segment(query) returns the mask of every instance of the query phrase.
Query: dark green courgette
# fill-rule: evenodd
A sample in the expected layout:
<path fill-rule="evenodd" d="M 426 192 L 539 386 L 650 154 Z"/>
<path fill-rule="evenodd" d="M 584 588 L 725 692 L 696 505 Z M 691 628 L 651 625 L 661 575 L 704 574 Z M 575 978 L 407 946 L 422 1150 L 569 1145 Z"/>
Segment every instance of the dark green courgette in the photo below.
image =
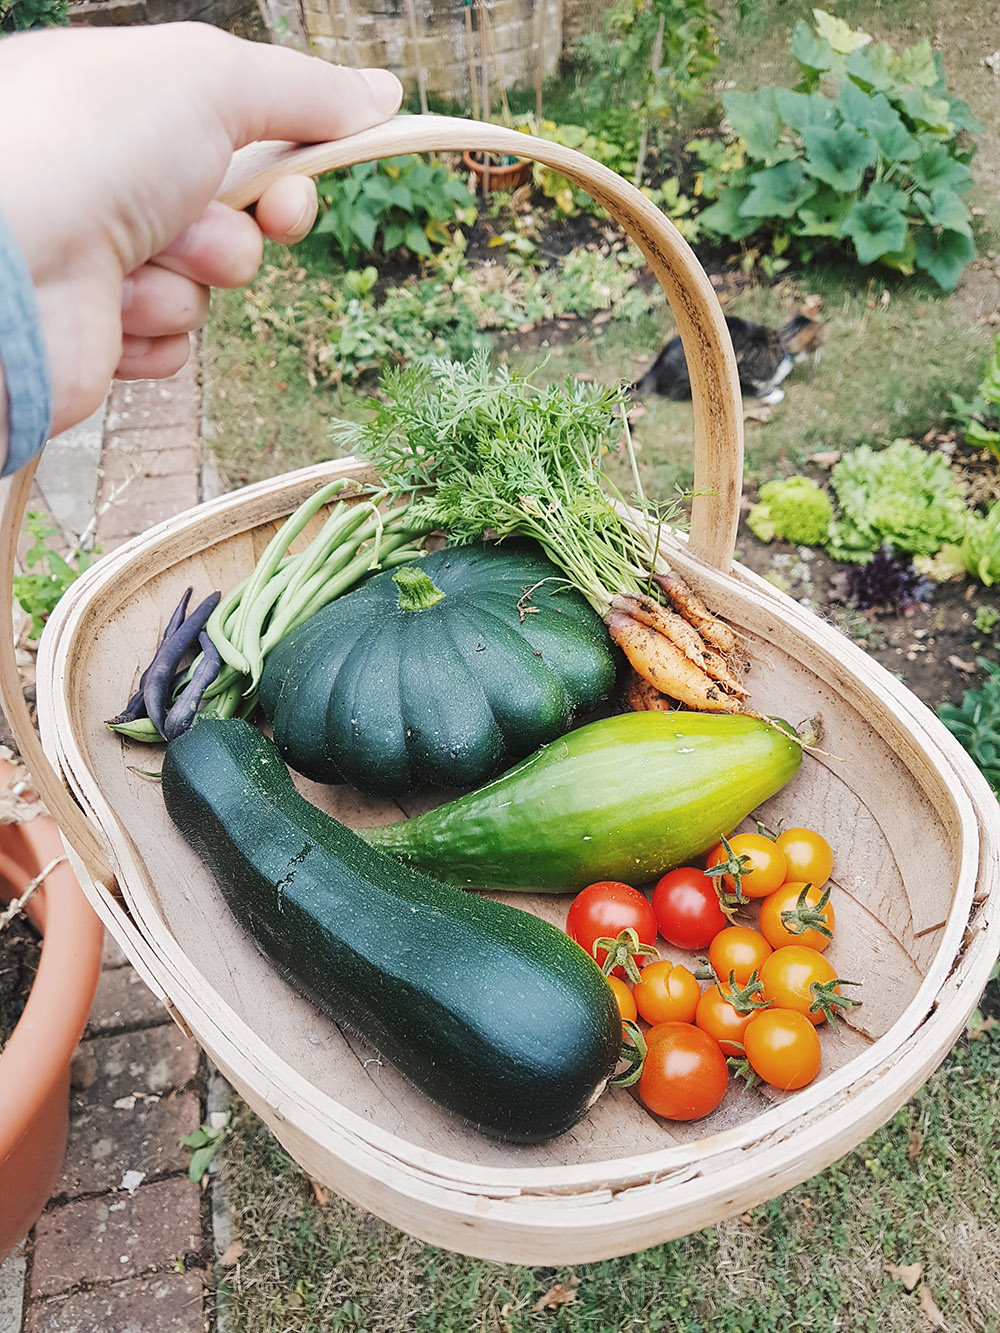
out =
<path fill-rule="evenodd" d="M 357 1031 L 430 1096 L 492 1136 L 523 1142 L 542 1142 L 571 1128 L 599 1096 L 616 1062 L 622 1035 L 617 1005 L 596 964 L 560 930 L 534 916 L 439 883 L 371 846 L 298 795 L 275 746 L 255 728 L 238 720 L 204 720 L 167 745 L 162 789 L 169 816 L 213 872 L 231 911 L 284 976 L 328 1015 Z"/>
<path fill-rule="evenodd" d="M 504 887 L 568 892 L 605 878 L 640 884 L 707 851 L 793 776 L 801 762 L 802 746 L 767 721 L 747 716 L 677 711 L 628 713 L 596 721 L 546 745 L 511 770 L 465 796 L 400 823 L 362 831 L 365 839 L 450 882 L 465 887 Z"/>

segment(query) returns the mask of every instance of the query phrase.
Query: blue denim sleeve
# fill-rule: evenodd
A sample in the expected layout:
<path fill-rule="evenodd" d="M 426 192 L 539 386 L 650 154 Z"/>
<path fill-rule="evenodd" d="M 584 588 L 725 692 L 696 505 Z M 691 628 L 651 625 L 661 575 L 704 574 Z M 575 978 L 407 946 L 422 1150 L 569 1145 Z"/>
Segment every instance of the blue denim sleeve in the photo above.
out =
<path fill-rule="evenodd" d="M 0 476 L 8 476 L 18 471 L 39 454 L 47 441 L 52 419 L 52 385 L 32 281 L 24 259 L 9 227 L 0 213 L 0 358 L 7 395 L 8 451 Z M 0 411 L 4 410 L 3 396 L 0 390 Z"/>

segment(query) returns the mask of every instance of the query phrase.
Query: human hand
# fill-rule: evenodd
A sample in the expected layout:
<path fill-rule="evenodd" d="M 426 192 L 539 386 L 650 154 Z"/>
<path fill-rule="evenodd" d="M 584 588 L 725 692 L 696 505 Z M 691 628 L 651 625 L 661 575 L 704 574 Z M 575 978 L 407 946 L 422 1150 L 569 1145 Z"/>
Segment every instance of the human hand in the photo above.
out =
<path fill-rule="evenodd" d="M 168 24 L 140 28 L 51 30 L 0 41 L 0 123 L 18 128 L 5 136 L 0 205 L 31 270 L 50 364 L 54 398 L 53 434 L 81 420 L 98 407 L 112 378 L 158 378 L 176 373 L 187 359 L 190 332 L 205 323 L 210 286 L 236 287 L 249 282 L 259 266 L 264 236 L 287 243 L 304 237 L 316 216 L 315 186 L 307 178 L 281 178 L 262 195 L 251 218 L 213 200 L 235 149 L 259 139 L 321 141 L 351 134 L 394 116 L 402 97 L 398 80 L 385 70 L 347 70 L 284 48 L 245 41 L 201 24 Z M 0 457 L 6 424 L 0 411 Z"/>

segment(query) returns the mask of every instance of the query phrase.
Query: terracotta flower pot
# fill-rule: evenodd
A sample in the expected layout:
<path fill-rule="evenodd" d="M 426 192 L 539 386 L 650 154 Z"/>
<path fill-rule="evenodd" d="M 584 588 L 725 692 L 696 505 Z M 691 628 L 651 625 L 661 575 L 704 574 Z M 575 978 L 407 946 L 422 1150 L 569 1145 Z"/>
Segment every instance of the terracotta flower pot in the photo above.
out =
<path fill-rule="evenodd" d="M 0 1058 L 0 1260 L 29 1232 L 58 1183 L 64 1157 L 68 1130 L 70 1063 L 91 1008 L 101 968 L 104 928 L 83 894 L 69 865 L 63 860 L 27 902 L 25 913 L 44 936 L 40 963 L 25 1009 Z M 0 826 L 0 903 L 20 895 L 29 882 L 64 850 L 56 823 L 46 816 L 30 822 Z M 12 765 L 0 760 L 0 788 L 9 780 Z"/>
<path fill-rule="evenodd" d="M 490 157 L 488 169 L 483 154 L 466 150 L 463 154 L 463 163 L 476 176 L 477 190 L 487 192 L 516 189 L 531 179 L 533 163 L 528 159 L 519 159 L 505 162 L 500 158 Z M 488 188 L 485 184 L 488 174 Z"/>

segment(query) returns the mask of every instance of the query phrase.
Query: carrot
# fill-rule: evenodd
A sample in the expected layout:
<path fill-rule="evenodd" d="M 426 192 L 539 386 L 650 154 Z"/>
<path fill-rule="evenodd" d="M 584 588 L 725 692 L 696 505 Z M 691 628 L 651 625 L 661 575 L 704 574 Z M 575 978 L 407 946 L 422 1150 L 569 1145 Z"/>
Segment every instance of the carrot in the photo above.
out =
<path fill-rule="evenodd" d="M 633 668 L 629 668 L 624 690 L 624 701 L 631 711 L 673 711 L 674 703 L 636 672 Z"/>
<path fill-rule="evenodd" d="M 693 709 L 704 711 L 741 711 L 740 699 L 726 691 L 721 684 L 712 680 L 703 669 L 691 661 L 662 634 L 621 611 L 609 611 L 604 619 L 612 639 L 621 648 L 636 671 L 659 691 Z"/>
<path fill-rule="evenodd" d="M 731 653 L 737 649 L 737 640 L 734 631 L 713 615 L 689 586 L 675 574 L 653 574 L 654 579 L 670 599 L 681 616 L 692 625 L 710 642 L 724 653 Z"/>
<path fill-rule="evenodd" d="M 663 634 L 693 663 L 703 668 L 711 678 L 720 682 L 727 690 L 741 698 L 747 698 L 747 692 L 731 670 L 722 654 L 709 647 L 696 629 L 679 615 L 646 594 L 620 594 L 612 599 L 611 609 L 622 611 Z"/>

